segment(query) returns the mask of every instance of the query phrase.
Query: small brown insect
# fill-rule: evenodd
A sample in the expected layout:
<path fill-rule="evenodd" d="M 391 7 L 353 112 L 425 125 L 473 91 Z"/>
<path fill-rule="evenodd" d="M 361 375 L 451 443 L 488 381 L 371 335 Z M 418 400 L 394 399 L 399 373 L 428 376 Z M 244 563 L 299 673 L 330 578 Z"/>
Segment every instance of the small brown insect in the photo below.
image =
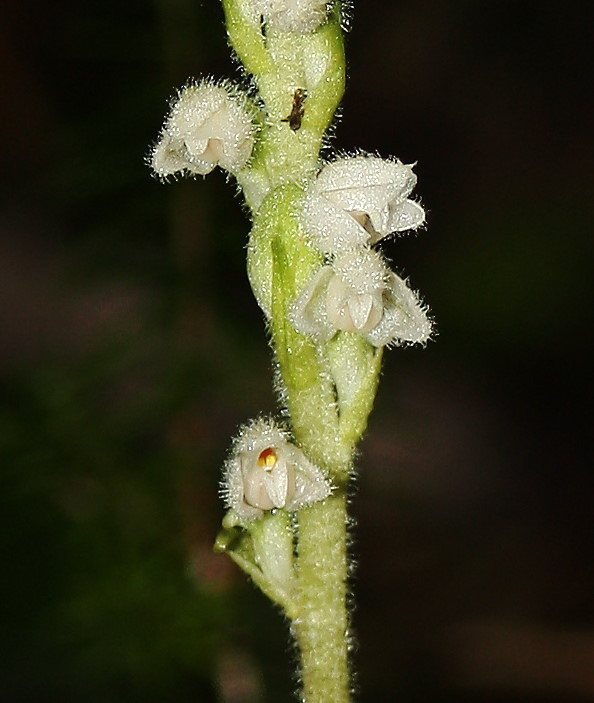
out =
<path fill-rule="evenodd" d="M 293 102 L 290 114 L 286 118 L 282 118 L 281 122 L 288 122 L 291 130 L 295 132 L 301 128 L 302 119 L 304 115 L 304 104 L 307 97 L 307 93 L 304 89 L 298 88 L 295 92 L 293 98 Z"/>

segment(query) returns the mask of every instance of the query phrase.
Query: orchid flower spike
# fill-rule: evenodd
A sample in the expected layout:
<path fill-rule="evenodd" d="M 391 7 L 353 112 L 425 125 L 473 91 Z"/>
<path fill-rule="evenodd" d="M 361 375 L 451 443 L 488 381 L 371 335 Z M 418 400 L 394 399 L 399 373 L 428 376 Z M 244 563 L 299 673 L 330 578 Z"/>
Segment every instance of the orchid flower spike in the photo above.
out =
<path fill-rule="evenodd" d="M 334 254 L 359 246 L 372 245 L 390 233 L 416 229 L 423 224 L 425 217 L 423 208 L 416 202 L 408 198 L 416 183 L 416 177 L 412 170 L 412 165 L 406 165 L 397 160 L 391 160 L 369 155 L 358 155 L 339 159 L 324 165 L 307 190 L 301 218 L 305 230 L 316 247 L 325 254 Z"/>
<path fill-rule="evenodd" d="M 205 175 L 211 172 L 217 165 L 233 173 L 243 167 L 250 158 L 254 144 L 256 130 L 247 98 L 241 91 L 230 84 L 218 84 L 206 79 L 196 83 L 191 83 L 182 89 L 171 105 L 171 109 L 162 129 L 160 136 L 149 157 L 150 165 L 157 175 L 164 178 L 178 172 Z"/>
<path fill-rule="evenodd" d="M 299 448 L 289 441 L 288 434 L 271 419 L 260 418 L 243 427 L 234 443 L 230 457 L 225 464 L 221 489 L 222 495 L 228 507 L 234 511 L 241 520 L 250 521 L 262 516 L 265 511 L 281 508 L 292 511 L 324 499 L 330 495 L 332 488 L 321 469 L 312 463 Z"/>
<path fill-rule="evenodd" d="M 398 345 L 427 342 L 431 334 L 431 325 L 424 307 L 404 280 L 388 269 L 380 254 L 368 248 L 351 250 L 335 258 L 332 264 L 323 266 L 315 273 L 301 294 L 294 303 L 290 315 L 291 322 L 301 334 L 313 336 L 319 342 L 327 341 L 339 330 L 362 334 L 373 346 Z"/>
<path fill-rule="evenodd" d="M 262 17 L 267 27 L 280 32 L 290 32 L 302 34 L 314 31 L 326 20 L 328 0 L 246 0 L 245 5 L 245 10 L 248 17 L 253 21 L 259 22 Z"/>

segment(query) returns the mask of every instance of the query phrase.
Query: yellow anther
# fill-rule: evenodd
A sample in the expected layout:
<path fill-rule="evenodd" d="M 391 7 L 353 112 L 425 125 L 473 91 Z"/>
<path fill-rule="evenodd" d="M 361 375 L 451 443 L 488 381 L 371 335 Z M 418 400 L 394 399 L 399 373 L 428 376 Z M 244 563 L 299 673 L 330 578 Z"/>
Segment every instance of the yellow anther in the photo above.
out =
<path fill-rule="evenodd" d="M 267 448 L 262 451 L 259 455 L 257 461 L 259 467 L 270 470 L 276 465 L 278 457 L 275 451 L 271 448 Z"/>

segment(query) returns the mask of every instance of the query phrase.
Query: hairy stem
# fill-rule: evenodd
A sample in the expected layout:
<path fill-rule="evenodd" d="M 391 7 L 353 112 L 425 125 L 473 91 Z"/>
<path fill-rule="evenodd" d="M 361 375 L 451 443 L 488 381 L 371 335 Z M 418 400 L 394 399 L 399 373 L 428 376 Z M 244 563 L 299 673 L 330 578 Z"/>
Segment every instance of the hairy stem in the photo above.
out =
<path fill-rule="evenodd" d="M 336 393 L 325 363 L 323 351 L 294 330 L 288 320 L 289 302 L 294 299 L 297 288 L 295 279 L 303 275 L 302 268 L 308 266 L 306 245 L 300 237 L 296 220 L 290 214 L 294 208 L 287 192 L 285 208 L 276 208 L 275 228 L 277 232 L 272 244 L 273 275 L 272 330 L 282 383 L 296 441 L 310 458 L 324 468 L 336 487 L 333 495 L 324 501 L 303 509 L 298 513 L 296 607 L 297 613 L 292 629 L 300 654 L 300 672 L 302 683 L 302 700 L 306 703 L 345 703 L 349 700 L 350 680 L 348 660 L 347 563 L 347 531 L 346 484 L 351 464 L 352 445 L 341 437 Z"/>
<path fill-rule="evenodd" d="M 347 576 L 347 520 L 345 491 L 341 489 L 322 503 L 315 504 L 299 512 L 298 563 L 297 569 L 298 585 L 297 603 L 299 616 L 293 621 L 292 631 L 300 652 L 300 670 L 302 685 L 302 700 L 308 703 L 345 703 L 349 702 L 350 680 L 348 661 L 348 621 L 346 580 Z"/>
<path fill-rule="evenodd" d="M 300 276 L 302 268 L 307 265 L 306 245 L 299 236 L 296 221 L 290 215 L 293 209 L 291 199 L 286 197 L 287 208 L 276 208 L 278 234 L 272 245 L 273 275 L 272 331 L 286 403 L 290 413 L 295 439 L 309 457 L 325 469 L 336 487 L 333 495 L 324 501 L 303 509 L 298 513 L 296 607 L 297 613 L 292 629 L 300 655 L 300 672 L 302 684 L 302 700 L 306 703 L 346 703 L 349 699 L 350 683 L 348 647 L 347 574 L 348 569 L 346 487 L 351 466 L 353 439 L 352 432 L 346 439 L 341 432 L 339 405 L 326 363 L 324 352 L 294 330 L 288 321 L 288 304 L 296 295 L 295 278 Z M 346 417 L 350 406 L 348 402 L 343 409 Z M 365 422 L 359 425 L 361 433 Z"/>
<path fill-rule="evenodd" d="M 264 32 L 242 16 L 240 0 L 223 0 L 229 39 L 240 60 L 255 79 L 264 114 L 259 146 L 248 166 L 236 175 L 255 218 L 248 248 L 248 274 L 258 301 L 269 317 L 272 341 L 278 368 L 278 389 L 289 416 L 295 441 L 312 461 L 324 469 L 334 485 L 333 495 L 298 512 L 297 551 L 293 597 L 295 611 L 291 626 L 299 651 L 303 703 L 348 703 L 350 692 L 348 651 L 346 486 L 351 468 L 354 445 L 362 435 L 374 395 L 381 356 L 370 351 L 368 343 L 346 337 L 339 347 L 318 344 L 298 333 L 290 322 L 291 305 L 324 259 L 307 241 L 298 220 L 304 181 L 318 169 L 320 147 L 344 91 L 345 63 L 339 1 L 335 2 L 328 20 L 314 32 L 303 34 Z M 287 121 L 297 94 L 303 97 L 302 121 L 291 127 Z M 336 359 L 342 355 L 360 370 L 352 380 Z"/>

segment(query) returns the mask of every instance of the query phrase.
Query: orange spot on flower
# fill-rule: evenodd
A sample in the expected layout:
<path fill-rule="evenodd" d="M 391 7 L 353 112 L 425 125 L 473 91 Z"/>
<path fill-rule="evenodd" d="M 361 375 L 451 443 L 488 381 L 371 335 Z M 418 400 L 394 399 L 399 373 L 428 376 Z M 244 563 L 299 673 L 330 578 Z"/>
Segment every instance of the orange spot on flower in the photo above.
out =
<path fill-rule="evenodd" d="M 278 457 L 274 449 L 270 448 L 265 448 L 259 455 L 257 461 L 259 467 L 267 469 L 272 469 L 275 465 L 277 461 Z"/>

